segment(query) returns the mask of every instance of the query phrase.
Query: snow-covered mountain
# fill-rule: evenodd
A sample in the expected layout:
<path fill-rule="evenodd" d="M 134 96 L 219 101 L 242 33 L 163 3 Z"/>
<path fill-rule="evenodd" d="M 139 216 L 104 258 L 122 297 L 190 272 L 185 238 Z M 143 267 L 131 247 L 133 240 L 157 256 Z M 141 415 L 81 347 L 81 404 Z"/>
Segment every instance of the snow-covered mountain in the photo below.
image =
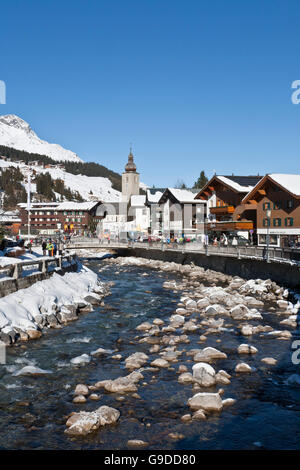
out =
<path fill-rule="evenodd" d="M 115 202 L 119 201 L 121 197 L 121 193 L 113 188 L 111 182 L 108 178 L 100 177 L 91 177 L 83 175 L 76 175 L 69 173 L 62 169 L 58 168 L 45 168 L 41 166 L 34 166 L 34 170 L 36 175 L 43 173 L 49 173 L 53 179 L 60 179 L 64 182 L 65 186 L 71 189 L 71 191 L 78 191 L 79 193 L 85 201 L 96 200 L 100 200 L 104 202 Z M 19 168 L 23 175 L 27 175 L 29 168 L 26 164 L 2 160 L 0 157 L 0 172 L 10 167 Z M 36 190 L 36 185 L 31 182 L 31 190 L 34 194 Z M 22 184 L 26 187 L 28 185 Z"/>
<path fill-rule="evenodd" d="M 13 114 L 0 116 L 0 145 L 14 148 L 18 150 L 23 150 L 32 153 L 49 156 L 51 158 L 58 161 L 66 161 L 83 162 L 74 152 L 65 149 L 61 146 L 57 144 L 52 144 L 39 138 L 35 132 L 33 131 L 28 123 L 19 117 Z"/>

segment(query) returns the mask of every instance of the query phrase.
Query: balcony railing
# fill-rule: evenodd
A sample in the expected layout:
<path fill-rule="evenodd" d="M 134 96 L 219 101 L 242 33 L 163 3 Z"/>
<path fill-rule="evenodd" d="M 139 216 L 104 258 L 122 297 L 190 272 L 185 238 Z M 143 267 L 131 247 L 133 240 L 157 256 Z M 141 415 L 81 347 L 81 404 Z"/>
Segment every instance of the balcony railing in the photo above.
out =
<path fill-rule="evenodd" d="M 253 230 L 254 226 L 253 221 L 247 220 L 243 221 L 218 221 L 207 223 L 205 224 L 206 230 L 222 231 L 243 230 Z"/>
<path fill-rule="evenodd" d="M 210 209 L 210 213 L 215 214 L 231 214 L 234 212 L 235 208 L 233 205 L 225 205 L 223 206 L 211 207 Z"/>

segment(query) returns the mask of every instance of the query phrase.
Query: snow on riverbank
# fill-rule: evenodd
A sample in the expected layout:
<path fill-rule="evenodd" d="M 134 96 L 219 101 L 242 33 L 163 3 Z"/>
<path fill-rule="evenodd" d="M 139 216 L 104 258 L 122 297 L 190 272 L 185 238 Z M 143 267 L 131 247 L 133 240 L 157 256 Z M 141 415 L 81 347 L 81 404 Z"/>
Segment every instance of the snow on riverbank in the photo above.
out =
<path fill-rule="evenodd" d="M 20 336 L 24 340 L 41 336 L 41 330 L 46 327 L 59 327 L 60 324 L 75 320 L 80 309 L 88 312 L 92 309 L 91 305 L 99 303 L 106 292 L 106 288 L 104 284 L 98 281 L 96 273 L 84 266 L 80 265 L 78 272 L 71 272 L 61 276 L 56 273 L 49 279 L 38 282 L 28 288 L 19 290 L 0 299 L 0 339 L 8 344 L 16 341 L 16 336 Z"/>

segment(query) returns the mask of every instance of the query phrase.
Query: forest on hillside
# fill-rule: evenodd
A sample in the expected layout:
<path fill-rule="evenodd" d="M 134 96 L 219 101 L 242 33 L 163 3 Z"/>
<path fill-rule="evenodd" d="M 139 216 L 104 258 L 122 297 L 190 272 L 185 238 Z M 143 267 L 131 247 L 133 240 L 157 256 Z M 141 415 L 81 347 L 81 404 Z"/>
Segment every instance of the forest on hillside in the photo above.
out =
<path fill-rule="evenodd" d="M 104 166 L 94 162 L 77 162 L 63 161 L 61 162 L 54 160 L 47 156 L 28 152 L 4 146 L 0 146 L 0 155 L 6 156 L 13 161 L 23 160 L 27 165 L 29 161 L 38 161 L 45 164 L 50 164 L 54 165 L 62 162 L 67 172 L 75 175 L 78 174 L 89 176 L 95 176 L 107 178 L 112 182 L 112 187 L 117 190 L 121 192 L 121 175 L 117 173 L 110 170 Z"/>

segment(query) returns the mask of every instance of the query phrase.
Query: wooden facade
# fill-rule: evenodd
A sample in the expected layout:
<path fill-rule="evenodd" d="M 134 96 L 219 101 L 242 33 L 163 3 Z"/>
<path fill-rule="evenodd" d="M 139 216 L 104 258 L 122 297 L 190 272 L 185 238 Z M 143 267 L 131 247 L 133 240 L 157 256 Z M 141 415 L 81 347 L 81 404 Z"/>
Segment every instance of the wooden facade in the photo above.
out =
<path fill-rule="evenodd" d="M 250 193 L 244 198 L 243 203 L 256 208 L 257 229 L 258 241 L 258 245 L 266 245 L 268 234 L 270 245 L 277 246 L 296 246 L 300 241 L 300 196 L 293 193 L 288 187 L 284 187 L 272 178 L 272 175 L 266 175 Z M 300 186 L 300 174 L 299 176 L 299 188 Z"/>

